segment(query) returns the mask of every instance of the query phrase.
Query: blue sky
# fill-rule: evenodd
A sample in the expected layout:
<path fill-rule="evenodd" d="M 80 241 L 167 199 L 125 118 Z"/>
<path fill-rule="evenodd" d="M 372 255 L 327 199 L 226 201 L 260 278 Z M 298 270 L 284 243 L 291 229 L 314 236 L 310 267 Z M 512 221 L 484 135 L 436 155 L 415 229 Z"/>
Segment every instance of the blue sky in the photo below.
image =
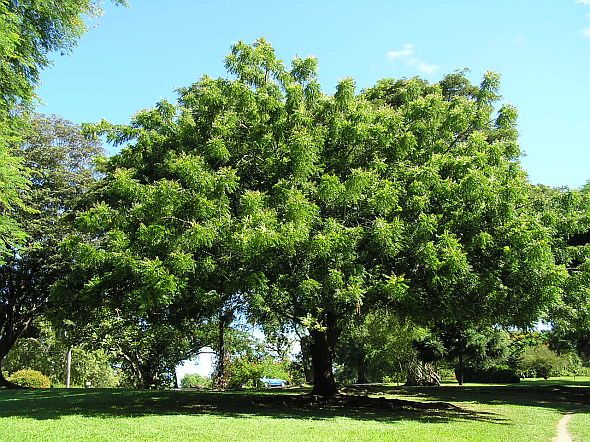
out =
<path fill-rule="evenodd" d="M 504 100 L 518 106 L 523 162 L 533 182 L 556 186 L 578 187 L 590 179 L 590 55 L 590 0 L 480 0 L 300 1 L 131 0 L 129 9 L 107 5 L 104 16 L 93 22 L 93 27 L 69 56 L 54 56 L 54 65 L 43 73 L 39 95 L 43 101 L 39 111 L 58 114 L 76 122 L 93 122 L 104 118 L 116 123 L 125 123 L 136 110 L 152 106 L 161 98 L 174 99 L 176 88 L 188 85 L 205 73 L 214 76 L 225 75 L 223 60 L 233 42 L 240 40 L 251 42 L 262 35 L 271 42 L 281 58 L 288 62 L 295 56 L 315 55 L 319 60 L 321 84 L 326 92 L 332 92 L 339 79 L 350 76 L 355 79 L 359 88 L 370 86 L 378 79 L 388 77 L 398 78 L 420 75 L 434 82 L 455 69 L 469 68 L 472 80 L 478 83 L 486 69 L 502 73 L 502 92 Z"/>

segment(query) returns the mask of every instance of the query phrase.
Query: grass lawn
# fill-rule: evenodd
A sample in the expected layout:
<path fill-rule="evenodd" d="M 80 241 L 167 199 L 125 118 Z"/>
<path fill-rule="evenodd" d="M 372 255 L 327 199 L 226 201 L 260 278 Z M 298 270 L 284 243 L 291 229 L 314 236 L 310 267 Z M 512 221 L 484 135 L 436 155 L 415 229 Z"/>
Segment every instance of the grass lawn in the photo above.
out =
<path fill-rule="evenodd" d="M 575 442 L 585 442 L 590 441 L 590 413 L 586 412 L 587 413 L 582 413 L 574 414 L 570 422 L 569 426 L 569 430 Z"/>
<path fill-rule="evenodd" d="M 0 440 L 21 441 L 171 441 L 175 440 L 226 441 L 260 440 L 277 441 L 346 441 L 350 440 L 397 441 L 550 441 L 554 435 L 557 422 L 566 411 L 576 410 L 569 428 L 576 441 L 590 440 L 590 380 L 577 380 L 528 381 L 516 386 L 453 385 L 415 388 L 384 386 L 374 386 L 364 389 L 345 389 L 346 395 L 331 402 L 310 400 L 302 391 L 292 390 L 265 392 L 232 392 L 93 390 L 70 390 L 0 391 Z"/>

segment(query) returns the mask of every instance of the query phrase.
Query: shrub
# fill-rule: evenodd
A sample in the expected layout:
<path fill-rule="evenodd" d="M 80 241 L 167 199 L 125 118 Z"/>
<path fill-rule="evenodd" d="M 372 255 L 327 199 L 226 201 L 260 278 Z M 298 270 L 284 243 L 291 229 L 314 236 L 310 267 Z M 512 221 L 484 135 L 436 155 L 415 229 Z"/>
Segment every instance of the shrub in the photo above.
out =
<path fill-rule="evenodd" d="M 37 388 L 51 388 L 51 382 L 49 378 L 42 373 L 38 371 L 32 370 L 21 370 L 12 374 L 9 380 L 14 383 L 24 387 Z"/>
<path fill-rule="evenodd" d="M 206 377 L 198 374 L 187 374 L 182 378 L 181 383 L 181 388 L 196 388 L 200 389 L 207 388 L 211 388 L 212 384 L 212 381 L 210 377 Z"/>
<path fill-rule="evenodd" d="M 264 377 L 269 378 L 276 378 L 285 380 L 291 382 L 288 363 L 275 361 L 272 357 L 268 356 L 259 358 L 248 356 L 242 356 L 231 361 L 227 368 L 229 377 L 229 382 L 228 384 L 230 388 L 239 388 L 243 387 L 250 388 L 261 388 L 260 379 Z"/>
<path fill-rule="evenodd" d="M 580 367 L 580 361 L 577 356 L 568 354 L 560 355 L 549 349 L 547 345 L 540 345 L 535 347 L 530 347 L 525 350 L 518 361 L 518 367 L 526 377 L 541 377 L 546 379 L 550 376 L 560 376 L 560 375 L 576 373 Z"/>
<path fill-rule="evenodd" d="M 520 378 L 515 370 L 505 366 L 493 366 L 493 367 L 477 369 L 478 368 L 464 367 L 463 378 L 464 382 L 489 383 L 516 383 L 520 382 Z"/>

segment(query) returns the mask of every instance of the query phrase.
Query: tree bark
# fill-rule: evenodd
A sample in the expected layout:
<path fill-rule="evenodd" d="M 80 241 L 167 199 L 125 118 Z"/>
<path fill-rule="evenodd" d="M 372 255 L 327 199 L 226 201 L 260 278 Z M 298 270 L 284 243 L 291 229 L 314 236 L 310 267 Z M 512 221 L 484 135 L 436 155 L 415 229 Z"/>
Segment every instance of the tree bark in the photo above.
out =
<path fill-rule="evenodd" d="M 156 388 L 158 385 L 158 376 L 154 372 L 152 367 L 141 366 L 142 373 L 142 377 L 144 385 L 144 387 L 142 388 L 149 389 Z"/>
<path fill-rule="evenodd" d="M 144 372 L 142 370 L 140 362 L 130 355 L 120 350 L 119 349 L 119 354 L 129 363 L 135 375 L 137 383 L 137 389 L 143 389 L 147 388 L 148 384 L 147 384 L 144 376 Z"/>
<path fill-rule="evenodd" d="M 17 334 L 11 325 L 11 323 L 4 324 L 4 335 L 0 337 L 0 387 L 3 387 L 11 389 L 19 389 L 24 387 L 11 382 L 7 380 L 4 376 L 2 372 L 2 363 L 4 359 L 12 348 L 16 342 L 17 338 Z"/>
<path fill-rule="evenodd" d="M 463 385 L 464 375 L 464 361 L 463 352 L 459 352 L 459 365 L 458 369 L 457 378 L 459 385 Z"/>
<path fill-rule="evenodd" d="M 367 377 L 367 373 L 364 354 L 359 360 L 357 366 L 357 378 L 356 383 L 359 384 L 364 384 L 369 383 L 369 381 Z"/>
<path fill-rule="evenodd" d="M 226 364 L 225 330 L 231 316 L 227 312 L 219 314 L 219 323 L 217 353 L 217 361 L 215 373 L 215 387 L 222 390 L 227 387 Z"/>
<path fill-rule="evenodd" d="M 312 364 L 314 387 L 313 385 L 312 395 L 320 395 L 326 397 L 330 397 L 335 395 L 337 391 L 336 385 L 332 369 L 332 354 L 329 342 L 328 330 L 324 331 L 315 330 L 311 330 L 310 335 L 312 339 L 311 348 Z"/>

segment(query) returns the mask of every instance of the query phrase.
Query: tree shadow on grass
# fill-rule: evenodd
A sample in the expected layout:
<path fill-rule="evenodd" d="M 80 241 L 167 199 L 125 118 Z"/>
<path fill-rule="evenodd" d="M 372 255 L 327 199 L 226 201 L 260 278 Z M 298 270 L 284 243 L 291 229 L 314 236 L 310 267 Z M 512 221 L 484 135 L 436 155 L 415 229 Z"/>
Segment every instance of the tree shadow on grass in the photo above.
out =
<path fill-rule="evenodd" d="M 344 389 L 350 393 L 370 395 L 390 395 L 406 397 L 411 397 L 417 400 L 453 402 L 473 402 L 486 405 L 517 405 L 531 407 L 552 408 L 562 412 L 571 411 L 590 412 L 590 389 L 579 384 L 555 383 L 540 384 L 535 383 L 519 385 L 465 386 L 415 387 L 396 387 L 383 385 L 351 386 Z"/>
<path fill-rule="evenodd" d="M 306 394 L 307 390 L 297 390 L 254 392 L 142 391 L 109 389 L 93 389 L 0 391 L 0 417 L 24 417 L 42 420 L 74 415 L 93 417 L 135 417 L 155 415 L 195 415 L 204 414 L 231 417 L 259 416 L 280 418 L 327 419 L 338 417 L 387 422 L 406 420 L 434 423 L 445 423 L 455 421 L 475 421 L 503 424 L 512 423 L 499 415 L 491 412 L 470 410 L 466 402 L 493 405 L 518 405 L 532 407 L 552 408 L 561 412 L 572 411 L 590 413 L 590 393 L 587 388 L 570 387 L 565 385 L 487 386 L 397 387 L 380 385 L 346 386 L 341 394 L 330 400 Z"/>
<path fill-rule="evenodd" d="M 79 416 L 111 418 L 116 417 L 135 417 L 155 415 L 197 415 L 202 414 L 235 417 L 260 416 L 277 418 L 328 419 L 339 417 L 347 417 L 352 419 L 391 422 L 402 420 L 409 420 L 433 423 L 443 423 L 461 420 L 482 421 L 500 424 L 510 424 L 495 413 L 477 412 L 445 402 L 430 402 L 370 397 L 362 395 L 341 395 L 329 400 L 298 392 L 278 392 L 268 393 L 168 391 L 93 390 L 64 390 L 0 391 L 0 417 L 22 417 L 43 420 L 75 415 Z"/>

